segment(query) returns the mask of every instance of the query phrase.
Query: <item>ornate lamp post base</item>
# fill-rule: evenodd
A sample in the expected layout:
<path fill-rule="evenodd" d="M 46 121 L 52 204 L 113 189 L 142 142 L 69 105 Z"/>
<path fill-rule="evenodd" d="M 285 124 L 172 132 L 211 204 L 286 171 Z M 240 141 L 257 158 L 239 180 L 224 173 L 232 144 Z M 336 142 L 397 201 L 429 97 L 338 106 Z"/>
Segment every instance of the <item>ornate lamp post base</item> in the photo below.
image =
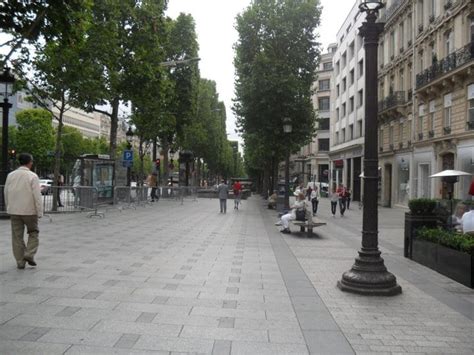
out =
<path fill-rule="evenodd" d="M 342 275 L 342 279 L 336 285 L 343 291 L 364 295 L 383 296 L 392 296 L 400 294 L 403 291 L 396 281 L 396 277 L 392 273 L 388 272 L 384 264 L 384 260 L 380 256 L 381 252 L 377 250 L 375 251 L 367 251 L 361 250 L 351 269 Z"/>

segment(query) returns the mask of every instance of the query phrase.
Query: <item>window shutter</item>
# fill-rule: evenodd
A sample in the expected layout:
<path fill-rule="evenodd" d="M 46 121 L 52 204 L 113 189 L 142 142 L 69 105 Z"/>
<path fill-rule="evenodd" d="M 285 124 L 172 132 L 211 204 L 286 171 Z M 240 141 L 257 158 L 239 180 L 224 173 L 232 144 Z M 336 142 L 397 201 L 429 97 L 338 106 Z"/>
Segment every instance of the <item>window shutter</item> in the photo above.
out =
<path fill-rule="evenodd" d="M 444 107 L 447 108 L 452 106 L 452 93 L 451 93 L 444 95 Z"/>

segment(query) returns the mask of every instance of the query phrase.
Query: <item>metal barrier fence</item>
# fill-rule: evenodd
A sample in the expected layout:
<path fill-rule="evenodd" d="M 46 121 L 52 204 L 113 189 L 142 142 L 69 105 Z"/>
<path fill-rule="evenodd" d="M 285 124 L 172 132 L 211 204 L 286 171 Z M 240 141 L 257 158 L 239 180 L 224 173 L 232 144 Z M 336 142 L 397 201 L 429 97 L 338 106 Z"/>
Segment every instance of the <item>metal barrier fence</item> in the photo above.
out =
<path fill-rule="evenodd" d="M 197 201 L 198 193 L 198 188 L 190 186 L 178 187 L 162 186 L 158 188 L 159 192 L 160 198 L 172 200 L 179 201 L 183 204 L 185 200 Z"/>

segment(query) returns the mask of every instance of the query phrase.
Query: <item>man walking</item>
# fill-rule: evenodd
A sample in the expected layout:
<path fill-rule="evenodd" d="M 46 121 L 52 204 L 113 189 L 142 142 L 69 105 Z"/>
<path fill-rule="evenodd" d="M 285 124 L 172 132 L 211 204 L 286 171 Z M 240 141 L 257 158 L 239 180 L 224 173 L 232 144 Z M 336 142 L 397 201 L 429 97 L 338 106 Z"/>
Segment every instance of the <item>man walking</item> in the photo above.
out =
<path fill-rule="evenodd" d="M 9 174 L 6 181 L 4 191 L 4 195 L 7 211 L 11 218 L 13 253 L 19 269 L 25 269 L 25 262 L 32 266 L 37 266 L 34 257 L 37 251 L 39 242 L 38 239 L 39 232 L 38 225 L 38 219 L 43 216 L 42 200 L 38 176 L 31 171 L 33 164 L 33 157 L 29 154 L 24 153 L 19 155 L 19 162 L 21 166 L 17 169 Z M 28 242 L 26 246 L 23 238 L 25 225 L 26 226 L 28 235 Z"/>
<path fill-rule="evenodd" d="M 220 203 L 220 213 L 226 213 L 226 207 L 229 189 L 228 185 L 224 182 L 226 181 L 222 179 L 220 184 L 219 184 L 217 188 L 218 196 Z"/>

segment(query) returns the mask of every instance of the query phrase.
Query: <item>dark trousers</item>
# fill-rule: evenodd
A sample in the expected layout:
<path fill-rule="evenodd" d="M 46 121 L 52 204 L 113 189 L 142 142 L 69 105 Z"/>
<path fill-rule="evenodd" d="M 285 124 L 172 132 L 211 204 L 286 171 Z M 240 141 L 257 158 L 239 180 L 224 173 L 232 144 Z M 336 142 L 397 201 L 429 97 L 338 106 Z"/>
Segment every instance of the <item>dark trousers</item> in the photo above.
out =
<path fill-rule="evenodd" d="M 347 197 L 347 209 L 349 209 L 351 200 L 351 197 Z"/>
<path fill-rule="evenodd" d="M 316 214 L 317 212 L 319 201 L 316 199 L 314 199 L 310 202 L 312 202 L 312 206 L 313 214 Z"/>
<path fill-rule="evenodd" d="M 151 190 L 151 198 L 153 202 L 155 199 L 159 199 L 159 198 L 156 194 L 157 188 L 153 187 Z"/>
<path fill-rule="evenodd" d="M 336 214 L 337 204 L 337 202 L 335 201 L 331 201 L 331 212 L 334 216 Z"/>
<path fill-rule="evenodd" d="M 340 198 L 339 200 L 339 204 L 340 212 L 341 216 L 343 216 L 346 209 L 346 198 Z"/>

